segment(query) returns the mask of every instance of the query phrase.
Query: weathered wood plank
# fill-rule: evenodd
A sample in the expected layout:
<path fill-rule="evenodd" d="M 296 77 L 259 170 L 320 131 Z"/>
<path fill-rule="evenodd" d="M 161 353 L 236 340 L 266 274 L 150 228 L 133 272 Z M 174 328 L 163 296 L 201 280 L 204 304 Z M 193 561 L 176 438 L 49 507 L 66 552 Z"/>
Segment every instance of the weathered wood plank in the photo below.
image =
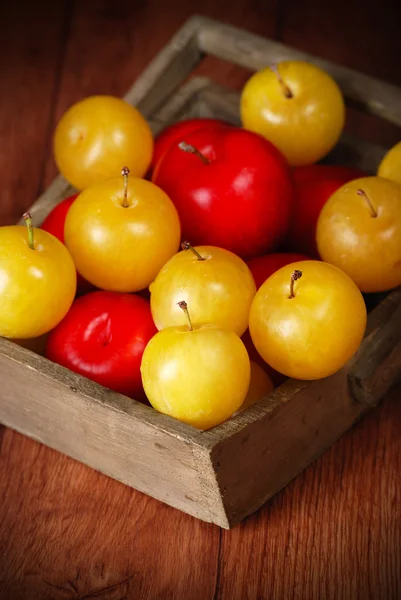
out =
<path fill-rule="evenodd" d="M 374 316 L 370 321 L 365 339 L 358 351 L 351 361 L 349 367 L 349 379 L 352 393 L 356 399 L 371 406 L 375 406 L 389 389 L 401 379 L 401 288 L 390 294 L 374 311 Z"/>
<path fill-rule="evenodd" d="M 367 411 L 367 407 L 354 401 L 348 390 L 346 369 L 344 369 L 329 378 L 309 383 L 292 381 L 284 385 L 259 403 L 258 407 L 250 407 L 247 426 L 239 428 L 238 432 L 226 439 L 216 442 L 211 453 L 211 461 L 216 471 L 228 520 L 232 526 L 255 511 L 296 476 L 329 447 Z"/>
<path fill-rule="evenodd" d="M 224 515 L 216 506 L 211 507 L 205 496 L 205 478 L 193 452 L 194 448 L 201 446 L 201 434 L 193 428 L 156 412 L 151 408 L 108 390 L 45 359 L 4 339 L 0 339 L 0 374 L 1 386 L 0 419 L 1 423 L 78 460 L 105 474 L 201 519 L 227 526 Z"/>

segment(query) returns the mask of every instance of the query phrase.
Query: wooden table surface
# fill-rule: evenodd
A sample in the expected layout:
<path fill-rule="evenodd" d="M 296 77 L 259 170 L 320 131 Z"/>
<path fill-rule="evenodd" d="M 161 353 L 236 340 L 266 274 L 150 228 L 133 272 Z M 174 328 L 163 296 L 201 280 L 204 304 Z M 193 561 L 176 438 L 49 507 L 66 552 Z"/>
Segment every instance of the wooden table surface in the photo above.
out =
<path fill-rule="evenodd" d="M 401 599 L 401 387 L 397 388 L 367 417 L 270 502 L 232 531 L 222 531 L 153 500 L 14 432 L 0 428 L 0 600 L 152 599 L 249 600 L 314 600 Z M 196 12 L 224 20 L 400 85 L 401 36 L 394 2 L 369 3 L 340 0 L 322 3 L 318 0 L 239 0 L 229 3 L 215 1 L 101 0 L 97 2 L 64 0 L 59 2 L 10 2 L 0 7 L 0 224 L 14 223 L 56 175 L 51 152 L 51 136 L 58 118 L 71 103 L 91 93 L 123 94 L 141 71 L 189 15 Z M 248 76 L 242 69 L 208 57 L 199 71 L 223 83 L 239 89 Z M 369 133 L 388 145 L 399 140 L 400 133 L 387 126 L 376 126 L 355 115 L 348 126 L 363 135 Z"/>

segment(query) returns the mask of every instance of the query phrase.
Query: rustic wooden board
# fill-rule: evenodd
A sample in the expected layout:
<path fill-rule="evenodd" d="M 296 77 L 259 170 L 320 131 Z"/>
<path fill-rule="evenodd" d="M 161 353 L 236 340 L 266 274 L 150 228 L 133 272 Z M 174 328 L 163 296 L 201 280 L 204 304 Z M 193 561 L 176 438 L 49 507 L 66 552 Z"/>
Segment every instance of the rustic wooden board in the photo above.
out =
<path fill-rule="evenodd" d="M 109 391 L 6 340 L 0 340 L 0 376 L 4 381 L 0 406 L 0 421 L 115 478 L 201 519 L 228 528 L 255 510 L 327 448 L 383 395 L 401 372 L 399 339 L 401 298 L 399 290 L 394 292 L 370 314 L 366 337 L 356 357 L 343 369 L 332 377 L 312 383 L 289 381 L 259 403 L 210 431 L 200 432 L 136 402 Z M 253 69 L 286 57 L 313 60 L 309 57 L 275 43 L 204 18 L 191 18 L 152 63 L 127 94 L 126 99 L 139 107 L 149 120 L 155 133 L 172 121 L 189 116 L 209 114 L 236 122 L 238 112 L 238 95 L 223 89 L 202 78 L 194 78 L 178 89 L 206 52 Z M 401 94 L 398 89 L 326 62 L 312 59 L 336 77 L 347 96 L 353 101 L 368 98 L 362 108 L 398 124 Z M 31 210 L 35 224 L 39 224 L 55 204 L 73 191 L 62 177 L 58 177 Z M 351 152 L 351 163 L 373 171 L 383 150 L 375 146 L 361 146 L 361 141 L 345 138 L 338 150 Z"/>
<path fill-rule="evenodd" d="M 215 493 L 208 494 L 209 481 L 213 481 L 213 473 L 209 473 L 210 466 L 202 458 L 205 453 L 201 445 L 201 433 L 191 427 L 158 413 L 149 407 L 110 391 L 43 358 L 6 340 L 0 339 L 0 379 L 2 383 L 0 410 L 0 421 L 5 425 L 13 428 L 98 470 L 203 520 L 215 522 L 228 526 L 221 503 Z"/>
<path fill-rule="evenodd" d="M 391 387 L 401 379 L 401 289 L 398 289 L 387 296 L 369 318 L 364 342 L 349 363 L 349 379 L 351 392 L 355 399 L 370 406 L 375 406 Z"/>

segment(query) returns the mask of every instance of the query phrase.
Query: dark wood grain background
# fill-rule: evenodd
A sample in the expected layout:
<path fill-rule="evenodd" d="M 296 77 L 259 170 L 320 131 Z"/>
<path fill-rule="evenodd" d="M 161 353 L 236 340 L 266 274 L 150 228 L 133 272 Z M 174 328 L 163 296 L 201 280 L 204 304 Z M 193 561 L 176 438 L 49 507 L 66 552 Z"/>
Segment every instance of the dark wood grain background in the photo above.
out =
<path fill-rule="evenodd" d="M 401 598 L 401 387 L 397 388 L 384 402 L 260 511 L 229 532 L 201 522 L 130 489 L 12 431 L 0 428 L 0 600 L 122 600 L 126 599 L 275 600 L 396 600 Z M 170 1 L 164 0 L 77 1 L 65 0 L 58 2 L 15 2 L 0 3 L 0 224 L 14 223 L 57 173 L 51 154 L 51 136 L 58 118 L 69 105 L 84 96 L 95 93 L 123 94 L 143 69 L 188 16 L 196 12 L 230 22 L 383 79 L 401 85 L 401 26 L 399 2 L 295 0 Z M 199 70 L 219 82 L 239 89 L 249 75 L 241 69 L 208 57 Z M 399 133 L 354 114 L 347 127 L 389 145 L 398 140 Z"/>

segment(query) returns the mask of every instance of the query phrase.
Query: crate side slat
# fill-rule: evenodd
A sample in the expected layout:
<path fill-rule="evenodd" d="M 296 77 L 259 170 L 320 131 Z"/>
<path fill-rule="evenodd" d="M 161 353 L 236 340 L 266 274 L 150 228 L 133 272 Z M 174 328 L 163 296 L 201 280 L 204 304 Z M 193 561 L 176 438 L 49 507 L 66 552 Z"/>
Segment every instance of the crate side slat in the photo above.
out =
<path fill-rule="evenodd" d="M 231 527 L 259 508 L 270 498 L 287 484 L 328 448 L 368 410 L 367 406 L 354 401 L 349 392 L 346 370 L 342 370 L 332 377 L 319 381 L 311 382 L 288 401 L 283 402 L 277 407 L 230 438 L 216 444 L 211 453 L 211 460 L 215 467 L 228 521 Z"/>
<path fill-rule="evenodd" d="M 195 428 L 177 420 L 157 412 L 149 406 L 112 391 L 96 383 L 85 377 L 73 372 L 22 346 L 9 340 L 0 337 L 0 363 L 6 360 L 10 360 L 20 368 L 22 373 L 29 371 L 42 375 L 50 382 L 58 383 L 75 394 L 81 395 L 91 402 L 99 404 L 108 409 L 126 414 L 135 421 L 145 422 L 150 426 L 176 437 L 181 438 L 185 441 L 201 442 L 201 432 Z"/>
<path fill-rule="evenodd" d="M 190 79 L 165 102 L 162 107 L 153 114 L 149 121 L 153 134 L 156 135 L 167 126 L 174 122 L 193 116 L 198 104 L 198 96 L 202 91 L 210 86 L 210 81 L 207 77 L 197 76 Z"/>
<path fill-rule="evenodd" d="M 218 501 L 214 475 L 206 460 L 208 455 L 199 442 L 201 433 L 191 427 L 158 413 L 123 396 L 111 392 L 10 342 L 0 339 L 0 379 L 1 383 L 0 422 L 99 471 L 200 519 L 228 527 L 222 503 Z M 35 366 L 39 362 L 50 363 L 39 370 Z M 50 374 L 54 367 L 54 375 Z"/>
<path fill-rule="evenodd" d="M 340 86 L 346 98 L 350 98 L 358 104 L 362 106 L 365 111 L 385 119 L 401 127 L 401 90 L 396 86 L 298 50 L 283 44 L 205 17 L 199 17 L 200 25 L 198 35 L 199 45 L 202 52 L 213 55 L 225 60 L 255 71 L 264 68 L 270 64 L 286 60 L 301 60 L 313 63 L 332 75 Z"/>
<path fill-rule="evenodd" d="M 360 402 L 375 406 L 388 390 L 401 379 L 401 287 L 387 296 L 375 311 L 375 315 L 369 322 L 364 342 L 349 363 L 349 380 L 353 396 Z M 385 309 L 389 315 L 388 320 L 377 319 L 377 313 L 383 314 Z"/>

